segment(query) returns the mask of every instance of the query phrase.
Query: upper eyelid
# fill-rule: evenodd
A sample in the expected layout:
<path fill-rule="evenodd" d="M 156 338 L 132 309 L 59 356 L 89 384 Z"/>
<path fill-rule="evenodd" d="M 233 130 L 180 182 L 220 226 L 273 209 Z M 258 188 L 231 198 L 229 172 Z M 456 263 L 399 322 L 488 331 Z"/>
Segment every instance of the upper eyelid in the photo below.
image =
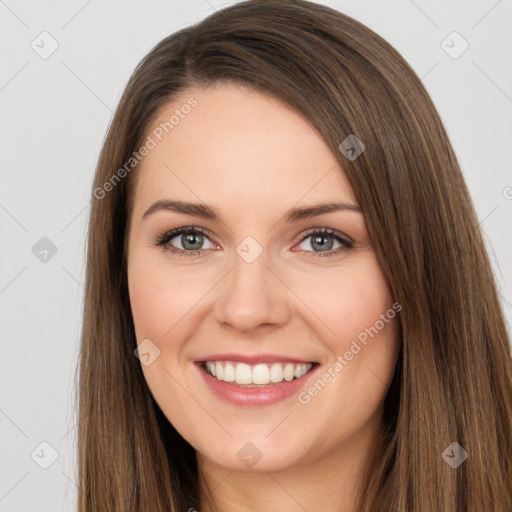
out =
<path fill-rule="evenodd" d="M 340 239 L 349 244 L 353 244 L 354 240 L 349 236 L 342 232 L 325 226 L 308 228 L 308 229 L 300 235 L 299 239 L 295 243 L 300 243 L 312 235 L 319 233 L 324 233 Z M 170 230 L 162 234 L 159 238 L 160 239 L 168 238 L 168 241 L 187 232 L 198 232 L 206 236 L 212 243 L 219 244 L 216 240 L 216 236 L 212 234 L 208 229 L 195 226 L 184 226 Z M 200 249 L 197 251 L 202 251 L 207 249 Z"/>

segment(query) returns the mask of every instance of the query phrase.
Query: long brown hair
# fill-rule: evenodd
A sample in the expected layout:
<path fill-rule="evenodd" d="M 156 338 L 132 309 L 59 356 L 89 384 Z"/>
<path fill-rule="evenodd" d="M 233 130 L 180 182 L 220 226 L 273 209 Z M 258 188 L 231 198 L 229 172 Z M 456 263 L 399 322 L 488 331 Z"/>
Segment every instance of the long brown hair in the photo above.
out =
<path fill-rule="evenodd" d="M 437 512 L 508 512 L 512 511 L 512 360 L 502 309 L 477 218 L 455 155 L 438 113 L 417 75 L 395 49 L 373 31 L 349 17 L 328 7 L 300 0 L 258 0 L 239 3 L 211 15 L 202 22 L 165 38 L 143 59 L 130 78 L 108 130 L 95 175 L 91 205 L 79 385 L 78 474 L 80 511 L 186 511 L 200 506 L 200 491 L 195 451 L 168 422 L 151 395 L 134 352 L 136 342 L 127 286 L 126 239 L 130 208 L 130 192 L 138 168 L 133 161 L 159 108 L 190 87 L 226 81 L 242 84 L 281 99 L 306 116 L 340 160 L 364 213 L 373 245 L 395 300 L 403 306 L 400 316 L 401 348 L 392 383 L 386 397 L 382 437 L 361 487 L 360 511 Z M 357 159 L 347 158 L 338 145 L 353 133 L 366 147 Z M 456 441 L 469 456 L 457 469 L 447 463 L 444 450 Z"/>

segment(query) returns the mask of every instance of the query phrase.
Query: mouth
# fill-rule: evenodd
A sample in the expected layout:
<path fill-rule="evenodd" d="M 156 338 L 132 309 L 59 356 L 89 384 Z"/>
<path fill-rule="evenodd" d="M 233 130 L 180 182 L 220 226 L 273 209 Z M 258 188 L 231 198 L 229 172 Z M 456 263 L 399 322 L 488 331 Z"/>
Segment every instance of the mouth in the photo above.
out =
<path fill-rule="evenodd" d="M 257 388 L 274 386 L 300 379 L 306 375 L 314 368 L 320 364 L 316 362 L 303 363 L 281 362 L 249 364 L 233 361 L 197 361 L 198 366 L 208 375 L 219 381 L 227 383 L 237 387 L 252 388 Z"/>

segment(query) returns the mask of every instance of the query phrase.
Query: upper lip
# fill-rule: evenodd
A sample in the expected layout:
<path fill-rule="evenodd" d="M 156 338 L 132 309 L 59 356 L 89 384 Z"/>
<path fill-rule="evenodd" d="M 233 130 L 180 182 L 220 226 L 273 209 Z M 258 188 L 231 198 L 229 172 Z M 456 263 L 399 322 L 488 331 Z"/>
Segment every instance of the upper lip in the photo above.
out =
<path fill-rule="evenodd" d="M 196 359 L 195 362 L 216 361 L 228 361 L 239 362 L 248 364 L 267 363 L 281 362 L 304 363 L 313 363 L 314 361 L 310 359 L 295 358 L 283 355 L 269 354 L 246 355 L 231 353 L 224 353 L 220 354 L 215 354 L 209 355 Z"/>

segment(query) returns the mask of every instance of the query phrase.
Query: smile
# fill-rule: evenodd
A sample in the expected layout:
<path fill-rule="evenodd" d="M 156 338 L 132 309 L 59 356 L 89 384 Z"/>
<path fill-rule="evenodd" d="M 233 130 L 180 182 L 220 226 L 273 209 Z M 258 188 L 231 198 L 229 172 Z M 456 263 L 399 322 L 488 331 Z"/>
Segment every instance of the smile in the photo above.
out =
<path fill-rule="evenodd" d="M 237 385 L 250 387 L 274 385 L 284 381 L 289 382 L 294 379 L 298 379 L 307 374 L 313 366 L 313 363 L 306 363 L 296 364 L 288 362 L 260 363 L 252 365 L 244 363 L 229 361 L 205 361 L 203 365 L 204 370 L 210 375 L 218 380 Z"/>

